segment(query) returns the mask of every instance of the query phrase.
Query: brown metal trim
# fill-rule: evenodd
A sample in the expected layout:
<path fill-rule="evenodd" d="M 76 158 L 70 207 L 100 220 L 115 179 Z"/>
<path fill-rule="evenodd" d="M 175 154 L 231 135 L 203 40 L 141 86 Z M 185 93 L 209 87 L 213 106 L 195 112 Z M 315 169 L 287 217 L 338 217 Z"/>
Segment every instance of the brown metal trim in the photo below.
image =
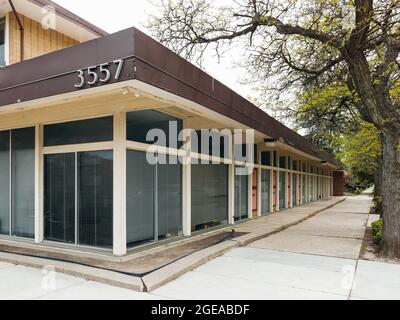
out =
<path fill-rule="evenodd" d="M 263 133 L 272 138 L 277 139 L 323 161 L 328 161 L 336 166 L 340 166 L 339 162 L 331 155 L 319 149 L 312 143 L 285 126 L 239 95 L 210 76 L 135 28 L 131 28 L 105 37 L 100 38 L 6 67 L 0 70 L 0 107 L 17 103 L 70 92 L 79 91 L 73 85 L 78 81 L 76 70 L 93 66 L 123 58 L 127 59 L 119 82 L 135 79 L 187 99 Z"/>
<path fill-rule="evenodd" d="M 56 10 L 57 15 L 78 25 L 79 25 L 85 29 L 96 35 L 100 37 L 108 35 L 108 33 L 100 28 L 82 18 L 50 0 L 28 0 L 28 1 L 41 7 L 49 6 L 53 6 Z"/>

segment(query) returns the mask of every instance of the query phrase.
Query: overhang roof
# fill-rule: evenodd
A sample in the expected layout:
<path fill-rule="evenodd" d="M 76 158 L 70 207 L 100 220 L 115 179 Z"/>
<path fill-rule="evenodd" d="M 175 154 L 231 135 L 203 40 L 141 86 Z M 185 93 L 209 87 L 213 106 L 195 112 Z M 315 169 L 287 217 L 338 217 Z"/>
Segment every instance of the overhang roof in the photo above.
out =
<path fill-rule="evenodd" d="M 42 9 L 49 6 L 55 9 L 55 30 L 60 32 L 80 42 L 91 40 L 108 34 L 107 32 L 94 25 L 71 12 L 54 2 L 49 0 L 12 0 L 17 12 L 40 23 L 43 18 L 43 14 Z M 0 3 L 0 15 L 13 11 L 7 0 Z"/>
<path fill-rule="evenodd" d="M 131 80 L 137 80 L 197 103 L 215 112 L 221 114 L 282 142 L 322 161 L 326 161 L 338 167 L 342 166 L 340 161 L 336 160 L 333 155 L 321 150 L 314 144 L 276 120 L 241 96 L 173 52 L 135 28 L 125 30 L 42 56 L 6 67 L 0 70 L 0 108 L 36 99 L 89 89 L 89 86 L 79 90 L 73 86 L 78 82 L 77 70 L 110 62 L 123 58 L 125 63 L 119 80 L 112 79 L 109 84 Z M 112 64 L 111 68 L 117 67 Z"/>

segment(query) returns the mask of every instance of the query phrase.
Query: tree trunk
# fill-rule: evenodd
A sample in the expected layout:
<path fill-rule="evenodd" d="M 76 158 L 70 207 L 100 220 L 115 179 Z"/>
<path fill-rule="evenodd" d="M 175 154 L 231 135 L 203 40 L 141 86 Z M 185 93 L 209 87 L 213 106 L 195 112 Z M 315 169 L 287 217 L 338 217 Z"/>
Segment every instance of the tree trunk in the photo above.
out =
<path fill-rule="evenodd" d="M 382 208 L 382 178 L 383 168 L 382 170 L 383 164 L 383 146 L 384 144 L 383 135 L 381 132 L 380 136 L 380 140 L 381 152 L 378 158 L 377 157 L 378 165 L 374 178 L 374 198 L 376 207 L 375 208 L 375 214 L 379 214 L 382 218 L 383 209 Z"/>
<path fill-rule="evenodd" d="M 383 134 L 383 155 L 382 178 L 383 213 L 383 237 L 381 245 L 381 254 L 387 257 L 393 258 L 400 258 L 400 129 L 394 128 L 386 129 Z"/>

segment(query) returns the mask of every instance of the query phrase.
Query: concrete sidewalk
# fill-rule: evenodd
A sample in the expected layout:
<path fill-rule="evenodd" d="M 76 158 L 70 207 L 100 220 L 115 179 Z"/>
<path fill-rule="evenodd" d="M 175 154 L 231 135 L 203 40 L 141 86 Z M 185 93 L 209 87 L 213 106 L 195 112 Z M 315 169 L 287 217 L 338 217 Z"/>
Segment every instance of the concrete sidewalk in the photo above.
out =
<path fill-rule="evenodd" d="M 346 197 L 335 197 L 329 200 L 315 202 L 291 209 L 282 211 L 245 222 L 234 227 L 237 232 L 246 234 L 195 252 L 176 261 L 160 269 L 141 278 L 88 266 L 60 261 L 49 260 L 43 257 L 32 257 L 10 253 L 0 252 L 0 261 L 29 267 L 40 268 L 49 265 L 53 267 L 55 271 L 87 280 L 125 288 L 141 292 L 144 291 L 152 291 L 213 259 L 220 256 L 236 247 L 243 246 L 281 231 L 305 220 L 343 201 Z M 153 257 L 159 251 L 164 250 L 175 251 L 198 238 L 209 237 L 219 233 L 226 232 L 226 228 L 214 232 L 173 244 L 166 245 L 155 250 L 149 250 L 149 257 Z M 146 258 L 145 254 L 140 254 L 140 260 Z"/>
<path fill-rule="evenodd" d="M 152 292 L 160 297 L 174 299 L 229 299 L 233 300 L 250 299 L 264 300 L 291 299 L 345 300 L 376 299 L 400 299 L 400 265 L 358 260 L 371 202 L 371 198 L 364 196 L 350 197 L 345 201 L 299 224 L 279 233 L 255 242 L 246 247 L 237 248 L 166 285 Z"/>
<path fill-rule="evenodd" d="M 365 196 L 350 197 L 343 202 L 281 232 L 259 240 L 247 246 L 230 250 L 220 257 L 213 259 L 150 293 L 137 292 L 75 277 L 26 267 L 0 263 L 0 299 L 201 299 L 224 299 L 237 300 L 256 299 L 261 300 L 294 299 L 298 300 L 309 299 L 347 300 L 374 299 L 400 299 L 400 265 L 358 260 L 356 252 L 360 250 L 361 244 L 360 238 L 367 222 L 368 212 L 371 199 Z M 259 219 L 263 224 L 267 220 L 275 220 L 277 216 L 282 216 L 282 222 L 293 224 L 297 221 L 296 216 L 304 217 L 297 208 Z M 254 234 L 260 234 L 264 231 L 258 228 L 253 220 L 240 225 L 239 229 L 251 228 L 254 223 Z M 210 256 L 213 252 L 204 253 L 203 258 Z M 267 233 L 269 225 L 265 223 Z M 51 281 L 54 276 L 55 282 Z"/>

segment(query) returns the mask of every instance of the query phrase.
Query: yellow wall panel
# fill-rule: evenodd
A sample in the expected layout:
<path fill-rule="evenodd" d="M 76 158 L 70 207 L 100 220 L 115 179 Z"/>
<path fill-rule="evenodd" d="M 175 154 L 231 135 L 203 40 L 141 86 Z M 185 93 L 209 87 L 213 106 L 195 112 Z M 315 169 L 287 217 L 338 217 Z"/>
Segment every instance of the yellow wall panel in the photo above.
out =
<path fill-rule="evenodd" d="M 24 27 L 24 60 L 30 59 L 54 51 L 78 44 L 79 42 L 61 33 L 54 30 L 45 30 L 40 23 L 37 22 L 22 15 L 19 15 L 21 21 Z M 21 61 L 20 52 L 20 32 L 17 20 L 13 13 L 9 13 L 9 51 L 10 57 L 9 56 L 10 65 Z"/>

